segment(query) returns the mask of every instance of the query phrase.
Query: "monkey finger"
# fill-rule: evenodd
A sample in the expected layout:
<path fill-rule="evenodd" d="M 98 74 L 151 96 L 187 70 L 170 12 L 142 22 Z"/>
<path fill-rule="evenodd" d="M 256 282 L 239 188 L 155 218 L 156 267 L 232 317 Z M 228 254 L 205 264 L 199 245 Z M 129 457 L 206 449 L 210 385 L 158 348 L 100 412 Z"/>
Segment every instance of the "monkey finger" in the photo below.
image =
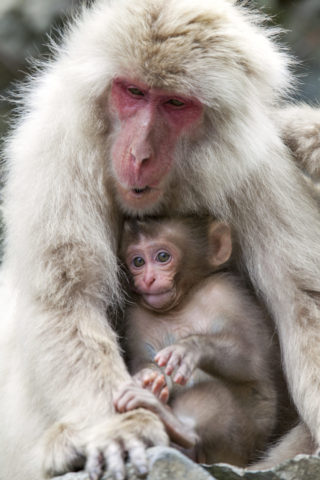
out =
<path fill-rule="evenodd" d="M 168 375 L 171 375 L 174 370 L 181 364 L 181 360 L 182 360 L 180 353 L 176 352 L 173 352 L 169 360 L 165 369 L 165 373 Z"/>
<path fill-rule="evenodd" d="M 166 365 L 170 358 L 173 352 L 172 347 L 168 347 L 159 351 L 155 357 L 154 356 L 154 361 L 161 367 L 166 366 Z"/>
<path fill-rule="evenodd" d="M 149 368 L 143 368 L 134 375 L 133 378 L 134 383 L 136 383 L 141 386 L 143 383 L 148 384 L 148 382 L 153 381 L 158 372 L 156 370 Z"/>
<path fill-rule="evenodd" d="M 102 477 L 103 473 L 104 467 L 105 466 L 103 456 L 99 449 L 95 448 L 89 449 L 86 462 L 85 469 L 88 472 L 90 480 L 98 480 Z"/>
<path fill-rule="evenodd" d="M 127 411 L 133 410 L 137 408 L 142 407 L 146 408 L 150 410 L 156 408 L 158 401 L 154 394 L 148 389 L 144 389 L 136 385 L 131 385 L 115 403 L 115 408 L 119 413 L 123 413 Z"/>
<path fill-rule="evenodd" d="M 159 397 L 158 397 L 160 401 L 164 404 L 166 404 L 168 402 L 169 398 L 169 390 L 168 386 L 165 386 L 161 391 Z"/>
<path fill-rule="evenodd" d="M 143 477 L 147 476 L 148 470 L 148 465 L 145 447 L 144 443 L 136 438 L 131 439 L 127 440 L 125 446 L 128 453 L 129 458 L 138 476 Z"/>
<path fill-rule="evenodd" d="M 161 374 L 156 377 L 152 385 L 151 392 L 158 397 L 162 389 L 166 384 L 165 378 L 163 374 Z"/>
<path fill-rule="evenodd" d="M 127 391 L 123 392 L 122 396 L 116 400 L 115 405 L 116 410 L 120 413 L 125 413 L 123 412 L 127 411 L 127 406 L 130 401 L 138 395 L 141 395 L 145 390 L 139 387 L 135 388 L 137 389 L 128 389 Z"/>
<path fill-rule="evenodd" d="M 179 373 L 180 374 L 176 374 L 173 380 L 174 382 L 175 383 L 181 385 L 185 385 L 187 383 L 188 379 Z"/>
<path fill-rule="evenodd" d="M 108 475 L 109 474 L 111 475 L 112 479 L 117 480 L 124 480 L 126 476 L 125 466 L 124 459 L 124 450 L 119 443 L 114 441 L 109 444 L 105 451 L 105 457 Z"/>
<path fill-rule="evenodd" d="M 185 385 L 189 379 L 192 373 L 192 367 L 188 364 L 184 362 L 178 369 L 174 377 L 174 382 L 181 385 Z"/>
<path fill-rule="evenodd" d="M 138 408 L 145 408 L 154 412 L 156 414 L 159 409 L 159 402 L 157 398 L 149 391 L 148 390 L 144 390 L 141 394 L 134 396 L 128 400 L 128 401 L 125 406 L 125 411 L 129 411 L 134 410 Z"/>
<path fill-rule="evenodd" d="M 149 385 L 152 385 L 156 378 L 157 378 L 158 374 L 156 371 L 149 371 L 142 374 L 142 386 L 145 387 Z"/>
<path fill-rule="evenodd" d="M 131 381 L 120 388 L 118 391 L 114 392 L 113 399 L 114 406 L 124 395 L 125 395 L 127 391 L 133 389 L 131 388 L 137 387 L 137 382 L 135 381 Z"/>

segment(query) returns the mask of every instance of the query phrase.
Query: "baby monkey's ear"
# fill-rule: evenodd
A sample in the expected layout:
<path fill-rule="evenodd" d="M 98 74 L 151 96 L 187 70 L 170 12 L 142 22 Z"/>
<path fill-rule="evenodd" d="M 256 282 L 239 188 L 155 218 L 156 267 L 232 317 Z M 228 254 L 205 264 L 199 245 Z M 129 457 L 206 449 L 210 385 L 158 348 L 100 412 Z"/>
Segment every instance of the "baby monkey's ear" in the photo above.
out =
<path fill-rule="evenodd" d="M 229 226 L 225 223 L 218 221 L 212 221 L 209 227 L 208 236 L 209 260 L 212 266 L 216 267 L 221 265 L 229 260 L 232 252 L 232 241 L 231 230 Z"/>

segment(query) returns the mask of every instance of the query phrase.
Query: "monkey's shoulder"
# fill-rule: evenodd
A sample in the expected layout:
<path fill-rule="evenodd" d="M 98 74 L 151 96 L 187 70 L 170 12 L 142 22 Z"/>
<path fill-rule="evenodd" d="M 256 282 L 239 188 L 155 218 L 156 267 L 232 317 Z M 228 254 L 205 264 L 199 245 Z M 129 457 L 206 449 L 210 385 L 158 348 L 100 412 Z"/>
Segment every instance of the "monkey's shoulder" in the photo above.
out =
<path fill-rule="evenodd" d="M 239 289 L 243 290 L 240 278 L 236 275 L 232 273 L 228 272 L 223 272 L 219 273 L 215 273 L 207 277 L 197 284 L 192 290 L 192 294 L 196 297 L 206 294 L 210 295 L 210 297 L 214 297 L 217 301 L 220 297 L 222 300 L 224 296 L 228 296 L 228 298 L 230 294 L 235 294 Z"/>
<path fill-rule="evenodd" d="M 216 273 L 207 277 L 191 290 L 189 294 L 189 299 L 196 300 L 198 305 L 204 304 L 207 305 L 209 304 L 220 308 L 234 304 L 238 307 L 245 303 L 245 304 L 252 303 L 257 303 L 252 291 L 245 285 L 243 280 L 237 274 L 228 272 L 223 272 L 219 273 Z"/>
<path fill-rule="evenodd" d="M 242 279 L 237 274 L 226 272 L 213 274 L 204 280 L 190 293 L 188 303 L 185 307 L 185 312 L 188 316 L 195 309 L 213 322 L 217 321 L 217 319 L 223 320 L 224 324 L 248 325 L 251 328 L 260 328 L 265 329 L 268 322 L 266 322 L 266 313 L 251 290 L 247 287 Z"/>

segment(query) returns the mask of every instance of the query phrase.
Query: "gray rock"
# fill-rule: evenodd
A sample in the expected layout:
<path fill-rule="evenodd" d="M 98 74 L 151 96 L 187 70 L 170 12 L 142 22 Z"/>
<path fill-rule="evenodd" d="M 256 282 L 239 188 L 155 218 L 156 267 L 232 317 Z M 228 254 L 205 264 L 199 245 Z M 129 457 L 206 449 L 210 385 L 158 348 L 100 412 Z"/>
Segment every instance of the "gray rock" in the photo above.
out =
<path fill-rule="evenodd" d="M 146 480 L 213 480 L 213 477 L 203 468 L 193 462 L 177 450 L 167 447 L 153 447 L 147 451 L 149 462 L 149 473 Z M 76 473 L 70 473 L 60 477 L 56 477 L 51 480 L 89 480 L 89 476 L 83 472 Z M 129 463 L 127 470 L 128 480 L 139 480 L 135 473 L 133 467 Z M 103 480 L 110 480 L 110 475 L 104 475 Z"/>
<path fill-rule="evenodd" d="M 258 471 L 248 471 L 225 464 L 217 464 L 209 466 L 203 466 L 197 465 L 178 451 L 171 448 L 163 447 L 155 447 L 148 450 L 149 466 L 150 470 L 146 480 L 240 480 L 320 480 L 320 458 L 315 456 L 300 455 L 270 470 Z M 56 477 L 52 480 L 89 480 L 89 476 L 83 472 L 77 473 L 70 473 L 60 477 Z M 138 480 L 131 465 L 128 465 L 128 480 Z M 109 480 L 110 478 L 107 474 L 103 480 Z"/>
<path fill-rule="evenodd" d="M 171 448 L 157 447 L 148 450 L 149 458 L 149 464 L 150 472 L 148 476 L 148 480 L 165 480 L 170 479 L 193 480 L 207 480 L 212 479 L 211 475 L 199 465 L 197 465 L 180 452 Z"/>
<path fill-rule="evenodd" d="M 270 470 L 256 471 L 248 471 L 223 464 L 216 464 L 207 468 L 210 473 L 218 480 L 284 480 L 320 480 L 320 458 L 315 456 L 303 455 L 299 455 L 294 458 Z"/>

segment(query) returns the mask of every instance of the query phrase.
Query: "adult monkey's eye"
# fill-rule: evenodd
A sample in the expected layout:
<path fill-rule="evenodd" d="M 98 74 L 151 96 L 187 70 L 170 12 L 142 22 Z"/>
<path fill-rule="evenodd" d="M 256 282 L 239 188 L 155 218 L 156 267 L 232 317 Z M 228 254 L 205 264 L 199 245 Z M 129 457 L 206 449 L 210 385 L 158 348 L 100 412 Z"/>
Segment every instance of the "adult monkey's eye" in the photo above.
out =
<path fill-rule="evenodd" d="M 143 266 L 145 263 L 144 259 L 141 257 L 135 257 L 133 260 L 133 265 L 138 268 Z"/>
<path fill-rule="evenodd" d="M 168 253 L 164 251 L 163 252 L 159 252 L 157 255 L 156 260 L 162 263 L 164 263 L 168 261 L 171 257 L 172 256 Z"/>
<path fill-rule="evenodd" d="M 181 107 L 185 105 L 185 103 L 177 99 L 171 99 L 166 102 L 166 103 L 172 105 L 176 107 Z"/>
<path fill-rule="evenodd" d="M 132 95 L 137 96 L 144 96 L 144 93 L 142 91 L 135 87 L 128 87 L 128 90 Z"/>

